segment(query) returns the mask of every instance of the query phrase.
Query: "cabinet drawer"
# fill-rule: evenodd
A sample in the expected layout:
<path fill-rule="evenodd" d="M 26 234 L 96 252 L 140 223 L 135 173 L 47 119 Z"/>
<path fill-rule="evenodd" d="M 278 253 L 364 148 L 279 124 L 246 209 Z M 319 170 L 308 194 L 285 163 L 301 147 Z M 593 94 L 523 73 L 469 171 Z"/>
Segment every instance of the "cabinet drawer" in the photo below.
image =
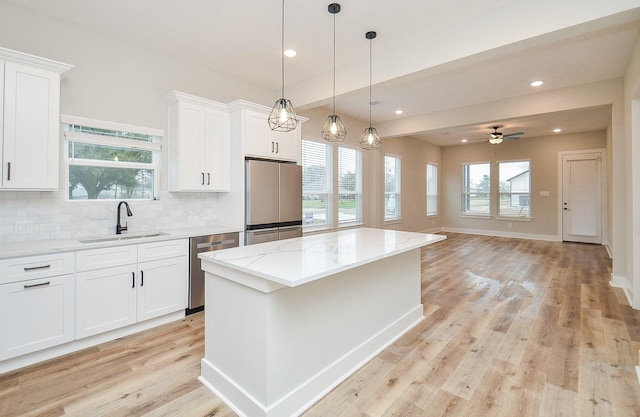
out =
<path fill-rule="evenodd" d="M 77 272 L 91 270 L 123 265 L 132 264 L 137 263 L 137 245 L 127 245 L 125 246 L 117 246 L 98 249 L 94 249 L 82 251 L 78 251 L 76 255 L 76 268 Z"/>
<path fill-rule="evenodd" d="M 138 245 L 138 261 L 141 262 L 165 259 L 173 257 L 186 255 L 188 247 L 188 239 L 178 239 L 172 240 L 146 243 Z"/>
<path fill-rule="evenodd" d="M 60 253 L 8 259 L 0 260 L 0 284 L 4 284 L 19 281 L 47 277 L 57 276 L 74 272 L 74 253 Z"/>

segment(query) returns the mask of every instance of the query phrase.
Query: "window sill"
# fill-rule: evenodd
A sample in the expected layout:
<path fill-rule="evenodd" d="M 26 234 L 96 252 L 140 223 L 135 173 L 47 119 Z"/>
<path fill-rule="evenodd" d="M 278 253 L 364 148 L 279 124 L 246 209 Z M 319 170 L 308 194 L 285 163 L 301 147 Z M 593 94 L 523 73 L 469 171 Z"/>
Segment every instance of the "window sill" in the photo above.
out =
<path fill-rule="evenodd" d="M 330 225 L 320 225 L 322 226 L 308 227 L 304 227 L 302 228 L 303 234 L 311 234 L 330 231 L 335 229 Z"/>
<path fill-rule="evenodd" d="M 496 220 L 507 221 L 527 222 L 531 222 L 532 221 L 532 217 L 522 217 L 512 216 L 514 217 L 506 216 L 496 216 Z"/>
<path fill-rule="evenodd" d="M 361 222 L 349 222 L 351 223 L 346 223 L 338 224 L 338 229 L 359 228 L 358 227 L 363 227 L 363 223 Z"/>
<path fill-rule="evenodd" d="M 493 216 L 489 215 L 479 214 L 475 214 L 461 213 L 460 217 L 464 218 L 475 219 L 491 220 Z"/>
<path fill-rule="evenodd" d="M 385 226 L 387 224 L 397 224 L 402 222 L 402 218 L 395 218 L 391 219 L 385 219 L 384 222 Z"/>

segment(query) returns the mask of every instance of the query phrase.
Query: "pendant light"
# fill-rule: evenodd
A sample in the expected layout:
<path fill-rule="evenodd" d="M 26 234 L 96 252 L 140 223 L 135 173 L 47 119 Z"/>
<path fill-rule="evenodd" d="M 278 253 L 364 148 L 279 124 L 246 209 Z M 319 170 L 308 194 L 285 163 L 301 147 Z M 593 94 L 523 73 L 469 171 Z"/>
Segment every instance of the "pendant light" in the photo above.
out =
<path fill-rule="evenodd" d="M 369 127 L 365 129 L 359 141 L 360 145 L 363 150 L 375 150 L 381 148 L 381 139 L 376 129 L 371 124 L 371 113 L 372 101 L 371 97 L 372 75 L 372 41 L 377 35 L 375 31 L 370 31 L 365 34 L 365 38 L 369 40 L 370 57 L 369 76 Z"/>
<path fill-rule="evenodd" d="M 321 134 L 324 139 L 330 142 L 343 142 L 347 134 L 346 128 L 340 118 L 336 113 L 335 107 L 336 63 L 336 30 L 335 28 L 336 14 L 340 12 L 341 8 L 340 4 L 332 3 L 328 6 L 329 13 L 333 14 L 333 112 L 327 119 L 323 127 Z"/>
<path fill-rule="evenodd" d="M 282 88 L 282 96 L 275 103 L 269 116 L 268 122 L 271 130 L 277 131 L 288 132 L 296 129 L 298 122 L 297 116 L 290 100 L 284 98 L 285 79 L 284 62 L 285 58 L 284 49 L 284 35 L 285 13 L 285 2 L 282 0 L 282 17 L 281 40 L 281 60 Z"/>

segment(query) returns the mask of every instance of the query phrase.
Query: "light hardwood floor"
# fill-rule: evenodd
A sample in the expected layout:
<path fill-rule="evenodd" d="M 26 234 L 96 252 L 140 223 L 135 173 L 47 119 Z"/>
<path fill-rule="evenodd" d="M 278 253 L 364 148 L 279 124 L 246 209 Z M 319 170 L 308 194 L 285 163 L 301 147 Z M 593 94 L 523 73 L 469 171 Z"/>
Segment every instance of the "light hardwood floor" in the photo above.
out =
<path fill-rule="evenodd" d="M 640 346 L 640 312 L 630 309 L 621 290 L 609 287 L 611 262 L 602 246 L 448 234 L 448 240 L 425 248 L 422 253 L 424 321 L 333 390 L 303 415 L 310 416 L 434 416 L 575 417 L 597 416 L 640 417 L 640 386 L 635 372 Z M 178 322 L 0 376 L 0 416 L 208 416 L 225 417 L 236 415 L 197 381 L 203 350 L 203 317 L 201 312 Z"/>

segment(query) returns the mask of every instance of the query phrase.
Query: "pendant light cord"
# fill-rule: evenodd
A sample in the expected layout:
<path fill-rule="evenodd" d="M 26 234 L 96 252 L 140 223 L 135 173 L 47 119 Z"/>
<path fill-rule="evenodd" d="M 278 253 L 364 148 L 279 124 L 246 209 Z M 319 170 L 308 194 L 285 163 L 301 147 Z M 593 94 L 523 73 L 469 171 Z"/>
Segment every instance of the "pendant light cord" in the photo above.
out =
<path fill-rule="evenodd" d="M 285 0 L 282 0 L 282 20 L 281 25 L 282 23 L 281 32 L 281 63 L 282 85 L 282 98 L 286 97 L 285 96 L 285 58 L 284 54 L 285 42 L 285 37 L 284 33 L 285 27 Z"/>
<path fill-rule="evenodd" d="M 372 39 L 369 39 L 370 43 L 370 63 L 369 74 L 370 78 L 369 93 L 369 113 L 370 124 L 369 128 L 373 127 L 372 126 L 372 91 L 371 93 L 372 87 Z"/>
<path fill-rule="evenodd" d="M 336 115 L 335 105 L 336 77 L 336 13 L 333 13 L 333 115 Z"/>

